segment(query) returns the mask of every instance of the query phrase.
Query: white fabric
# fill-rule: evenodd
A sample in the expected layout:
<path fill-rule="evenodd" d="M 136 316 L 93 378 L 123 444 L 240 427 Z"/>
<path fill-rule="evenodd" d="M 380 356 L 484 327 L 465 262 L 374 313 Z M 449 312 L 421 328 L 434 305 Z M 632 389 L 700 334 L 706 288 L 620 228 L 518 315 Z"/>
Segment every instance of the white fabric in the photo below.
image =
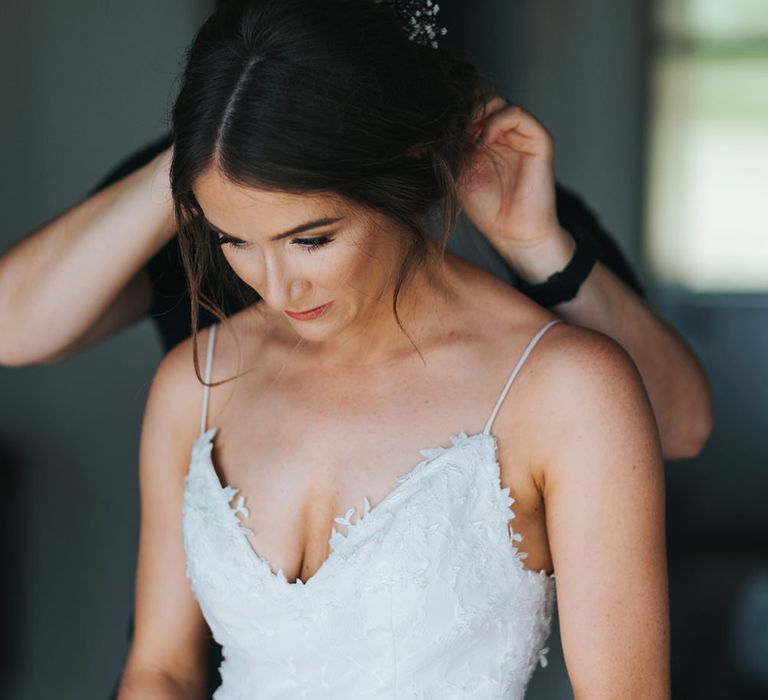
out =
<path fill-rule="evenodd" d="M 546 666 L 546 643 L 555 602 L 555 574 L 530 570 L 521 563 L 527 554 L 516 549 L 523 537 L 511 528 L 513 498 L 501 487 L 496 442 L 490 430 L 499 402 L 483 433 L 453 435 L 450 447 L 422 450 L 424 460 L 397 479 L 398 485 L 373 509 L 364 497 L 361 516 L 352 522 L 353 507 L 335 521 L 349 527 L 346 535 L 332 529 L 329 557 L 310 579 L 293 583 L 255 552 L 237 515 L 249 515 L 238 489 L 222 485 L 210 459 L 216 427 L 204 431 L 194 443 L 186 482 L 183 513 L 187 575 L 216 641 L 223 646 L 222 684 L 213 695 L 214 700 L 381 700 L 509 700 L 522 698 L 537 661 Z M 526 357 L 554 320 L 533 337 L 501 395 L 502 400 Z M 202 429 L 206 427 L 207 399 L 203 402 Z M 216 331 L 213 325 L 209 345 L 210 359 Z M 206 381 L 210 381 L 210 360 L 206 366 Z"/>

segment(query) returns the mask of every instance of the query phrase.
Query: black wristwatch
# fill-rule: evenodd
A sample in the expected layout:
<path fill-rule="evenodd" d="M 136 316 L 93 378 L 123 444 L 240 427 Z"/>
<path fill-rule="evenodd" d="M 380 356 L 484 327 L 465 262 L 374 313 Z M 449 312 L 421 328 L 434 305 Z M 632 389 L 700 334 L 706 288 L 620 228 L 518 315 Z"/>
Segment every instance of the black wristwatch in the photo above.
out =
<path fill-rule="evenodd" d="M 598 257 L 599 251 L 598 244 L 592 237 L 577 226 L 570 225 L 565 227 L 575 240 L 576 246 L 573 257 L 564 269 L 553 274 L 543 282 L 536 284 L 530 284 L 521 279 L 516 285 L 518 289 L 541 306 L 548 307 L 573 299 L 576 295 L 581 285 L 587 277 Z"/>

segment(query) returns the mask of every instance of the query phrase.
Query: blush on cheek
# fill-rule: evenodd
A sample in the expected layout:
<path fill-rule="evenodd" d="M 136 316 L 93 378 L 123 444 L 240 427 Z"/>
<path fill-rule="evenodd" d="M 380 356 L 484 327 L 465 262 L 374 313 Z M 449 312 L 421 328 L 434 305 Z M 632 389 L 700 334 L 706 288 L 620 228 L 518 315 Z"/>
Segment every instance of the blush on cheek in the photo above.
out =
<path fill-rule="evenodd" d="M 358 287 L 360 278 L 364 276 L 366 266 L 365 257 L 358 246 L 354 244 L 342 244 L 334 251 L 327 251 L 331 253 L 320 263 L 317 273 L 316 283 L 323 288 L 340 290 Z"/>
<path fill-rule="evenodd" d="M 339 247 L 338 255 L 324 267 L 322 274 L 326 288 L 334 288 L 340 290 L 348 290 L 365 298 L 379 298 L 386 287 L 388 282 L 391 255 L 384 245 L 384 238 L 378 231 L 364 231 L 362 234 L 342 243 Z"/>
<path fill-rule="evenodd" d="M 370 278 L 370 284 L 376 288 L 379 297 L 393 290 L 396 283 L 406 250 L 403 244 L 402 233 L 399 234 L 391 229 L 382 230 L 378 229 L 371 234 L 374 241 L 369 252 L 366 265 L 366 273 Z"/>

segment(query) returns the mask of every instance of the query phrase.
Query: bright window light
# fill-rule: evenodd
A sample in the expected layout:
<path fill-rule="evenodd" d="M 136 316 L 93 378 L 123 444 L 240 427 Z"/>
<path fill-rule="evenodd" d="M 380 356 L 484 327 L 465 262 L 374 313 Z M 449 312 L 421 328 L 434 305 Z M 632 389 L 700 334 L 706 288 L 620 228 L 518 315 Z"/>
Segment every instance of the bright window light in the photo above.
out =
<path fill-rule="evenodd" d="M 652 272 L 660 282 L 699 291 L 722 292 L 768 292 L 768 7 L 763 0 L 658 0 L 655 48 L 652 77 L 653 103 L 649 166 L 646 253 Z"/>

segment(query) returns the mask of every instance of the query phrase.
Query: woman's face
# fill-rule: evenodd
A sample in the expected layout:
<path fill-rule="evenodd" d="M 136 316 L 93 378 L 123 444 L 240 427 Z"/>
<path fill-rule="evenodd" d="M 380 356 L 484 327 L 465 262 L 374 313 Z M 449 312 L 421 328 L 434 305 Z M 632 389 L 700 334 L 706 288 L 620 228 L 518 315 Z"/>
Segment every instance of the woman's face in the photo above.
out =
<path fill-rule="evenodd" d="M 223 254 L 237 276 L 259 293 L 266 305 L 285 318 L 303 339 L 321 342 L 340 337 L 345 332 L 360 331 L 385 312 L 391 313 L 391 294 L 402 257 L 402 235 L 384 215 L 365 210 L 334 195 L 309 195 L 271 192 L 232 183 L 215 168 L 211 168 L 195 183 L 195 196 L 222 247 Z"/>

